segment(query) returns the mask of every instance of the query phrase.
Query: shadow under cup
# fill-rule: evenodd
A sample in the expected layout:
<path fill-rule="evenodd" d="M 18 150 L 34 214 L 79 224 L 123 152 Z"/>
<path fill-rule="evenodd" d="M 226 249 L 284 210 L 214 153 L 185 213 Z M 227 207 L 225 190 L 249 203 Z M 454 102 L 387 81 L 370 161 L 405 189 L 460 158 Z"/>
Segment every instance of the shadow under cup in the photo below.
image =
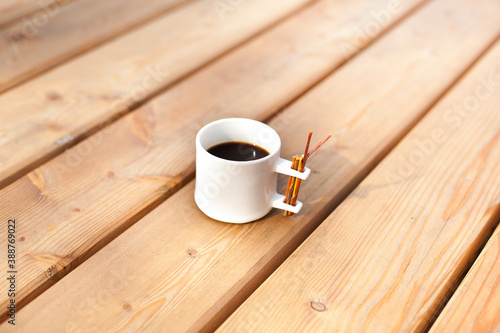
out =
<path fill-rule="evenodd" d="M 244 223 L 256 220 L 266 215 L 273 207 L 273 198 L 276 192 L 277 182 L 277 175 L 275 167 L 280 157 L 281 140 L 278 134 L 270 126 L 254 120 L 241 118 L 231 118 L 218 120 L 207 125 L 200 130 L 196 138 L 196 177 L 195 200 L 199 208 L 208 216 L 219 221 L 235 223 Z M 256 145 L 268 151 L 269 155 L 256 160 L 246 161 L 234 161 L 220 158 L 210 154 L 207 150 L 216 145 L 228 142 L 243 142 Z"/>

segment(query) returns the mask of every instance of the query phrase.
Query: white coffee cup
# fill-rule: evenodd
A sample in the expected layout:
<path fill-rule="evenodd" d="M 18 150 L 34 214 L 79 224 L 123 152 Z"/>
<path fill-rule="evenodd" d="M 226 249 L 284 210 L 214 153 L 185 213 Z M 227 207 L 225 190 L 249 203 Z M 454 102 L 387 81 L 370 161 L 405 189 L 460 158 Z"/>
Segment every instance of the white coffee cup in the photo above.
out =
<path fill-rule="evenodd" d="M 283 195 L 277 193 L 277 173 L 304 179 L 308 178 L 311 169 L 307 168 L 302 172 L 291 169 L 292 162 L 280 157 L 281 140 L 277 132 L 267 125 L 254 120 L 241 118 L 229 118 L 215 121 L 204 126 L 198 133 L 196 139 L 196 177 L 195 200 L 197 205 L 207 216 L 220 221 L 234 223 L 245 223 L 259 219 L 269 213 L 272 208 L 276 208 L 298 213 L 302 207 L 302 202 L 297 202 L 296 206 L 285 204 Z M 248 161 L 234 161 L 220 158 L 206 151 L 216 145 L 228 142 L 244 142 L 256 145 L 268 151 L 269 155 L 259 159 Z"/>

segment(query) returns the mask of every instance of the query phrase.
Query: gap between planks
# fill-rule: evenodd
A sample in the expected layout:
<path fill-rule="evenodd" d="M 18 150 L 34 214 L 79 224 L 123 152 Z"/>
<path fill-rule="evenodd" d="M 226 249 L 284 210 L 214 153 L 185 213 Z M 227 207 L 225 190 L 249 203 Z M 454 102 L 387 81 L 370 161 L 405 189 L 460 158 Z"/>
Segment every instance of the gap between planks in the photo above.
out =
<path fill-rule="evenodd" d="M 432 331 L 436 323 L 436 322 L 443 313 L 448 305 L 451 301 L 457 291 L 465 281 L 465 280 L 470 273 L 474 266 L 481 258 L 482 253 L 487 250 L 488 243 L 495 234 L 495 230 L 500 226 L 500 206 L 492 216 L 492 220 L 497 222 L 487 223 L 488 226 L 477 239 L 478 247 L 472 250 L 466 263 L 447 293 L 443 297 L 428 323 L 423 327 L 422 331 L 427 332 Z"/>
<path fill-rule="evenodd" d="M 434 332 L 497 332 L 500 328 L 500 228 L 499 225 L 496 230 L 475 262 L 465 278 L 461 283 L 456 292 L 429 331 Z"/>

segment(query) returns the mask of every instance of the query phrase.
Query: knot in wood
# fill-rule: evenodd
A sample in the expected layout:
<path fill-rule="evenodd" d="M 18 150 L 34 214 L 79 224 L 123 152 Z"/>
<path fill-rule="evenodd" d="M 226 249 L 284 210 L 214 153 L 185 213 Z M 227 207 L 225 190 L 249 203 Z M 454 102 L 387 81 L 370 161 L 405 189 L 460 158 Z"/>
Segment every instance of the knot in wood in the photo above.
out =
<path fill-rule="evenodd" d="M 186 252 L 189 257 L 193 258 L 197 258 L 197 254 L 198 254 L 197 250 L 193 249 L 187 249 Z"/>
<path fill-rule="evenodd" d="M 314 300 L 311 302 L 311 306 L 315 311 L 322 312 L 327 310 L 327 307 L 325 303 L 318 300 Z"/>

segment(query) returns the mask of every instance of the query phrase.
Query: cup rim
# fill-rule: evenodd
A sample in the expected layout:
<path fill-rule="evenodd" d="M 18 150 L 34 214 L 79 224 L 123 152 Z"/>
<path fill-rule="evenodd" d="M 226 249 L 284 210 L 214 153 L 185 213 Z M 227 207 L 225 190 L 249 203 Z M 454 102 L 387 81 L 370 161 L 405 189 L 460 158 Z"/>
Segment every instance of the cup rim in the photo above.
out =
<path fill-rule="evenodd" d="M 234 118 L 224 118 L 213 121 L 203 126 L 198 132 L 196 136 L 196 145 L 203 153 L 212 158 L 232 164 L 239 165 L 249 165 L 261 163 L 264 163 L 279 154 L 281 149 L 281 140 L 277 132 L 270 126 L 262 122 L 253 119 L 233 117 Z M 201 144 L 201 136 L 211 127 L 222 123 L 235 121 L 250 122 L 257 123 L 266 127 L 273 132 L 277 139 L 277 149 L 276 149 L 268 155 L 262 158 L 256 160 L 244 161 L 235 161 L 221 158 L 211 154 Z"/>

